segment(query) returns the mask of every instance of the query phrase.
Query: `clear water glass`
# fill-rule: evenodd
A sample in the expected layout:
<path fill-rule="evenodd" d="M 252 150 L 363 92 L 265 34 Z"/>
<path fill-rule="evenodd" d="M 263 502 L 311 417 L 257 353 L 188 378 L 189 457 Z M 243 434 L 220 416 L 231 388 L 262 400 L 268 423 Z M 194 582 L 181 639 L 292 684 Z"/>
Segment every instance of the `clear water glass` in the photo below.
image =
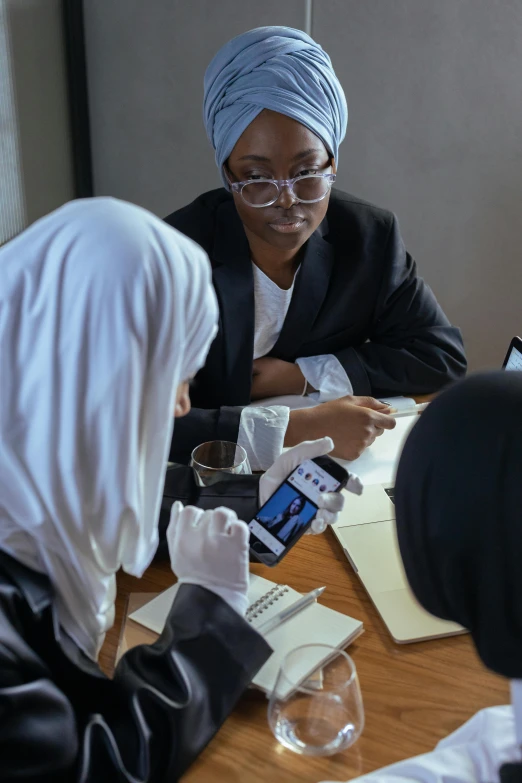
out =
<path fill-rule="evenodd" d="M 190 464 L 194 470 L 196 479 L 200 486 L 210 486 L 215 483 L 226 479 L 235 474 L 252 474 L 246 451 L 236 443 L 225 441 L 210 441 L 200 445 L 192 451 Z"/>
<path fill-rule="evenodd" d="M 281 665 L 275 687 L 270 698 L 268 710 L 269 725 L 277 740 L 284 746 L 299 754 L 315 756 L 328 756 L 339 752 L 354 744 L 361 734 L 364 726 L 364 711 L 361 692 L 355 666 L 351 658 L 343 651 L 326 645 L 310 644 L 296 648 L 285 656 Z M 319 658 L 325 662 L 314 668 L 314 664 Z"/>

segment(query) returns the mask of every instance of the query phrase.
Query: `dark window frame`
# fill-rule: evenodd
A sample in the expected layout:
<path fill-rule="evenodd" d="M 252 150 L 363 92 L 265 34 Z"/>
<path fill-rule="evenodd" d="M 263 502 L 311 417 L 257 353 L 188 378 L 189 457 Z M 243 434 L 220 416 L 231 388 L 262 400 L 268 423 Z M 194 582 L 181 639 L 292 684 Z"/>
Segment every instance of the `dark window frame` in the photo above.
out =
<path fill-rule="evenodd" d="M 89 197 L 94 195 L 90 125 L 85 37 L 83 7 L 83 0 L 62 0 L 63 25 L 65 46 L 69 111 L 72 141 L 75 194 L 77 198 Z"/>

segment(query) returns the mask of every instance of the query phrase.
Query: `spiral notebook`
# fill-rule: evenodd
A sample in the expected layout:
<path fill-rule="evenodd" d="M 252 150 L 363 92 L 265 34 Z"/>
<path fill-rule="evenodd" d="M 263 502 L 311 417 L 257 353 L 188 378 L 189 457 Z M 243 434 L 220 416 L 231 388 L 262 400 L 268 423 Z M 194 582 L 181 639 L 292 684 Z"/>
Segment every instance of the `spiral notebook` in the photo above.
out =
<path fill-rule="evenodd" d="M 284 623 L 264 635 L 274 652 L 253 680 L 253 685 L 269 694 L 273 690 L 281 662 L 285 655 L 296 647 L 307 644 L 317 643 L 343 649 L 363 632 L 363 623 L 315 602 Z M 257 575 L 251 574 L 248 596 L 250 605 L 245 618 L 256 630 L 263 623 L 301 598 L 302 594 L 288 586 L 278 584 Z M 158 633 L 162 631 L 177 590 L 176 584 L 128 616 L 130 619 Z M 303 661 L 301 670 L 292 673 L 296 681 L 303 681 L 327 658 L 316 654 Z"/>

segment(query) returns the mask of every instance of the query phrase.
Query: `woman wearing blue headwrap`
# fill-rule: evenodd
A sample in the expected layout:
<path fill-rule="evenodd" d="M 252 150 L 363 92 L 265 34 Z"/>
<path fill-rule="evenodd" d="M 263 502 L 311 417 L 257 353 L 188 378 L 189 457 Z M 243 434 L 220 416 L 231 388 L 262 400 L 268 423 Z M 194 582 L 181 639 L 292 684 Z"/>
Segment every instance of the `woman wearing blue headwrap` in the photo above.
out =
<path fill-rule="evenodd" d="M 166 220 L 203 246 L 211 258 L 221 314 L 219 334 L 192 389 L 194 408 L 180 429 L 170 458 L 184 463 L 197 443 L 215 438 L 237 441 L 247 449 L 253 469 L 265 469 L 284 446 L 330 434 L 339 456 L 353 460 L 385 429 L 395 426 L 386 406 L 370 396 L 433 392 L 464 373 L 466 364 L 459 330 L 451 326 L 428 287 L 417 277 L 415 263 L 405 250 L 394 215 L 333 188 L 347 122 L 346 100 L 327 53 L 304 32 L 284 27 L 266 27 L 250 31 L 231 40 L 215 56 L 205 74 L 204 119 L 224 188 L 204 194 Z M 253 400 L 288 394 L 308 396 L 324 405 L 291 411 L 284 405 L 245 407 Z"/>

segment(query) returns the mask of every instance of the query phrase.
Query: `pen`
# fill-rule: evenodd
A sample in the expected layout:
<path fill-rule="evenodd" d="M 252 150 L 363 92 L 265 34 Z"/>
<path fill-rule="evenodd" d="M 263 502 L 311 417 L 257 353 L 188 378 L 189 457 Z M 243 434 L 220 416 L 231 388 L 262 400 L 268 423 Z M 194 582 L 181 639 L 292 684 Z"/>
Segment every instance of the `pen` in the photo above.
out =
<path fill-rule="evenodd" d="M 305 608 L 315 602 L 318 597 L 322 594 L 326 587 L 320 587 L 305 595 L 294 603 L 280 612 L 257 628 L 259 633 L 266 634 L 285 622 Z"/>
<path fill-rule="evenodd" d="M 415 407 L 407 409 L 390 412 L 390 414 L 393 418 L 397 418 L 406 416 L 410 415 L 419 414 L 426 409 L 429 404 L 430 403 L 426 402 L 415 405 Z"/>

